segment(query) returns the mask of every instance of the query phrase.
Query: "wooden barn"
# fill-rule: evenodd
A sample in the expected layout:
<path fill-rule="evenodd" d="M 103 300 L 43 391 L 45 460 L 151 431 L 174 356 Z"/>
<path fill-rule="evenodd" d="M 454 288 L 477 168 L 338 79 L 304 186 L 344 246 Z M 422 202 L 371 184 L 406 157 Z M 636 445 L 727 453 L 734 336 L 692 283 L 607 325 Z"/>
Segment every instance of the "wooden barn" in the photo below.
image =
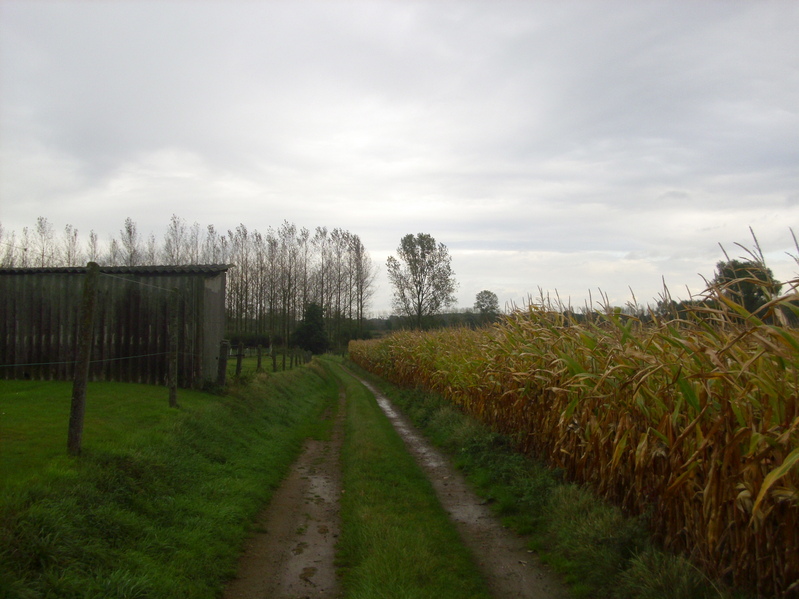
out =
<path fill-rule="evenodd" d="M 90 380 L 166 384 L 168 370 L 170 306 L 177 306 L 178 356 L 178 386 L 196 388 L 216 379 L 220 343 L 225 334 L 225 301 L 227 265 L 99 267 L 90 371 Z M 79 319 L 87 267 L 0 269 L 0 378 L 19 379 L 69 380 L 73 378 L 77 349 Z"/>

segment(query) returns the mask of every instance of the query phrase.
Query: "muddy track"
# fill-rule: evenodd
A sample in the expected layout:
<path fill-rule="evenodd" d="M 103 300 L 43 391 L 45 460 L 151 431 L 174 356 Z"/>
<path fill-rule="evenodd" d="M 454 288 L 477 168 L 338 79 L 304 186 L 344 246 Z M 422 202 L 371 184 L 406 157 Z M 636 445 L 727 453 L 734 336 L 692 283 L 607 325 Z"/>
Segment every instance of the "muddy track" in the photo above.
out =
<path fill-rule="evenodd" d="M 471 490 L 461 473 L 450 464 L 449 460 L 417 432 L 406 417 L 393 408 L 389 400 L 376 388 L 365 380 L 358 378 L 374 395 L 379 405 L 403 439 L 408 450 L 412 454 L 431 482 L 441 505 L 450 515 L 464 543 L 472 552 L 493 596 L 505 599 L 564 599 L 569 596 L 559 579 L 528 550 L 523 539 L 502 526 L 485 502 Z"/>
<path fill-rule="evenodd" d="M 334 565 L 335 547 L 340 532 L 339 511 L 339 497 L 341 490 L 339 457 L 343 440 L 343 424 L 346 414 L 344 394 L 342 392 L 330 440 L 324 441 L 311 439 L 307 441 L 300 456 L 293 465 L 289 474 L 275 493 L 269 506 L 257 518 L 254 533 L 248 542 L 239 563 L 237 577 L 226 588 L 223 599 L 299 599 L 312 598 L 331 599 L 339 596 L 339 585 Z"/>
<path fill-rule="evenodd" d="M 340 453 L 343 437 L 343 420 L 346 414 L 345 398 L 341 397 L 333 432 L 329 441 L 310 440 L 268 507 L 258 518 L 255 533 L 250 540 L 241 559 L 237 577 L 226 589 L 223 599 L 279 599 L 334 598 L 340 596 L 334 564 L 335 544 L 339 533 L 338 500 L 340 493 Z M 379 404 L 431 482 L 441 504 L 450 515 L 465 545 L 471 550 L 494 597 L 505 599 L 559 599 L 569 597 L 560 581 L 527 550 L 523 540 L 503 527 L 482 500 L 472 492 L 461 475 L 440 452 L 428 443 L 376 388 L 356 376 L 375 396 Z"/>

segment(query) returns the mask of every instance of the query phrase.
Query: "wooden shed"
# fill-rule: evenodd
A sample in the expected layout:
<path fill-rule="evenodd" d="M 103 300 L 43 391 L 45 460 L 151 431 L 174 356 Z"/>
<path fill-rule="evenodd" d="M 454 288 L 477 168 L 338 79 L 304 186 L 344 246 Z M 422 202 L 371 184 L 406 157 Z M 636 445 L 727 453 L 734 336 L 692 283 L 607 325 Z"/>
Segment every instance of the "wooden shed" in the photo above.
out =
<path fill-rule="evenodd" d="M 178 384 L 182 387 L 200 387 L 216 378 L 219 348 L 225 333 L 225 301 L 227 265 L 100 267 L 89 380 L 166 384 L 168 370 L 170 297 L 177 292 L 178 352 Z M 78 324 L 87 267 L 0 269 L 0 378 L 71 380 L 77 354 Z"/>

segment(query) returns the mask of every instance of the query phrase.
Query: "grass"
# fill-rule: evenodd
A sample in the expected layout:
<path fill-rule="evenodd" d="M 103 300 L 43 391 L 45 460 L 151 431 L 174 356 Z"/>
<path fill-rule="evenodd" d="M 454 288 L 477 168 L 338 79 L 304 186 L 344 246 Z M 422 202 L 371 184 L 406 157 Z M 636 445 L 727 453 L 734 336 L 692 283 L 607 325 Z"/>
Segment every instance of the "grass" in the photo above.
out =
<path fill-rule="evenodd" d="M 436 444 L 449 454 L 480 495 L 484 497 L 507 526 L 529 538 L 529 546 L 562 575 L 574 597 L 628 599 L 705 599 L 741 596 L 723 592 L 683 558 L 659 551 L 647 533 L 647 518 L 625 518 L 619 509 L 600 499 L 586 489 L 564 482 L 561 473 L 514 451 L 512 441 L 463 414 L 441 397 L 415 390 L 401 389 L 352 365 L 353 370 L 372 381 Z"/>
<path fill-rule="evenodd" d="M 372 394 L 331 360 L 325 360 L 326 365 L 334 371 L 346 389 L 348 400 L 345 440 L 342 457 L 343 489 L 341 505 L 342 533 L 339 544 L 338 564 L 342 567 L 345 596 L 352 599 L 403 598 L 488 598 L 489 594 L 470 554 L 461 543 L 453 524 L 438 502 L 432 487 L 377 404 Z"/>
<path fill-rule="evenodd" d="M 245 383 L 253 379 L 258 372 L 257 365 L 258 365 L 257 356 L 252 356 L 242 357 L 242 366 L 241 370 L 240 381 Z M 266 348 L 263 350 L 261 363 L 261 372 L 267 373 L 283 371 L 283 359 L 282 348 L 275 349 L 277 356 L 277 371 L 273 371 L 273 359 Z M 229 383 L 235 381 L 235 377 L 237 362 L 236 348 L 232 348 L 229 356 L 227 362 L 226 376 Z M 295 369 L 303 363 L 301 354 L 295 355 Z M 290 356 L 286 356 L 286 370 L 289 370 L 291 365 Z"/>
<path fill-rule="evenodd" d="M 65 454 L 72 388 L 72 383 L 56 381 L 26 381 L 0 380 L 0 431 L 3 441 L 1 450 L 3 467 L 0 473 L 0 489 L 7 484 L 18 483 L 39 472 L 50 462 L 62 458 Z M 168 392 L 164 387 L 114 383 L 90 383 L 88 389 L 83 441 L 85 447 L 97 449 L 112 444 L 121 445 L 138 434 L 174 417 L 174 410 L 167 406 Z M 187 409 L 194 410 L 218 399 L 208 394 L 179 389 L 179 401 Z"/>
<path fill-rule="evenodd" d="M 4 411 L 3 446 L 31 447 L 30 457 L 16 457 L 0 497 L 0 597 L 161 598 L 210 598 L 218 596 L 226 579 L 234 573 L 237 555 L 254 515 L 268 500 L 299 451 L 304 437 L 325 432 L 318 423 L 323 412 L 336 402 L 338 386 L 316 365 L 284 373 L 260 377 L 226 397 L 180 392 L 181 410 L 168 410 L 166 389 L 116 384 L 89 387 L 88 406 L 102 415 L 87 413 L 84 453 L 79 459 L 65 457 L 66 412 L 56 386 L 46 383 L 4 383 L 0 391 L 4 405 L 15 406 Z M 5 435 L 12 421 L 15 438 L 10 443 Z"/>

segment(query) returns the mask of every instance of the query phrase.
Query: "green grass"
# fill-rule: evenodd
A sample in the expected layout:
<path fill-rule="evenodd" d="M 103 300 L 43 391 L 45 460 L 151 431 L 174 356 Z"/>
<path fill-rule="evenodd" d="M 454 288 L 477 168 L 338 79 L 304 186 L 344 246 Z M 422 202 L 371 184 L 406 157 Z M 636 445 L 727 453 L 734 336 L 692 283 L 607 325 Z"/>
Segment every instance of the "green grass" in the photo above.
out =
<path fill-rule="evenodd" d="M 744 596 L 728 590 L 723 591 L 683 558 L 666 554 L 658 550 L 648 535 L 645 518 L 625 518 L 617 508 L 599 499 L 588 490 L 563 481 L 559 472 L 548 469 L 541 463 L 513 451 L 510 440 L 489 430 L 483 425 L 464 415 L 443 398 L 416 390 L 400 389 L 348 363 L 354 372 L 373 382 L 435 443 L 451 456 L 478 493 L 486 499 L 506 525 L 529 538 L 530 548 L 562 575 L 574 597 L 586 598 L 641 599 L 715 599 Z"/>
<path fill-rule="evenodd" d="M 247 382 L 253 378 L 258 372 L 257 367 L 257 356 L 243 357 L 240 377 L 243 382 Z M 234 382 L 237 363 L 236 348 L 232 348 L 231 353 L 228 358 L 226 374 L 228 382 Z M 273 361 L 272 356 L 268 354 L 268 350 L 264 348 L 261 363 L 261 371 L 267 373 L 273 372 Z M 277 372 L 282 372 L 283 357 L 282 348 L 277 348 Z M 297 368 L 302 364 L 301 355 L 297 354 L 294 367 Z M 290 369 L 291 360 L 289 355 L 286 356 L 286 370 Z"/>
<path fill-rule="evenodd" d="M 166 390 L 139 386 L 111 384 L 104 388 L 110 408 L 98 419 L 87 416 L 83 456 L 65 458 L 66 412 L 56 406 L 63 401 L 48 383 L 14 383 L 4 388 L 2 397 L 15 396 L 14 419 L 15 440 L 7 442 L 4 423 L 4 454 L 6 445 L 27 443 L 36 450 L 30 459 L 18 459 L 9 484 L 0 493 L 0 597 L 127 598 L 217 598 L 226 579 L 234 573 L 238 553 L 254 516 L 279 484 L 307 436 L 325 433 L 318 420 L 336 401 L 339 386 L 316 365 L 261 378 L 225 397 L 180 392 L 181 410 L 168 410 Z M 88 405 L 102 406 L 100 388 L 89 386 Z M 23 432 L 39 431 L 39 440 L 24 437 Z"/>
<path fill-rule="evenodd" d="M 16 381 L 0 380 L 0 458 L 2 465 L 0 472 L 0 489 L 7 484 L 20 482 L 44 469 L 50 461 L 63 457 L 66 452 L 68 423 L 73 383 L 52 381 Z M 101 448 L 110 444 L 119 445 L 127 442 L 138 434 L 174 417 L 174 410 L 168 407 L 168 390 L 158 386 L 112 383 L 89 383 L 87 391 L 86 413 L 84 423 L 83 447 L 89 450 Z M 196 409 L 217 399 L 209 394 L 180 389 L 178 394 L 181 405 L 188 409 Z"/>
<path fill-rule="evenodd" d="M 357 599 L 449 598 L 456 599 L 489 597 L 485 584 L 477 572 L 473 558 L 461 543 L 453 524 L 438 502 L 432 487 L 377 404 L 372 394 L 330 360 L 324 362 L 339 376 L 346 389 L 348 400 L 345 443 L 342 456 L 343 488 L 341 507 L 342 528 L 338 560 L 344 572 L 343 581 L 346 597 Z"/>

